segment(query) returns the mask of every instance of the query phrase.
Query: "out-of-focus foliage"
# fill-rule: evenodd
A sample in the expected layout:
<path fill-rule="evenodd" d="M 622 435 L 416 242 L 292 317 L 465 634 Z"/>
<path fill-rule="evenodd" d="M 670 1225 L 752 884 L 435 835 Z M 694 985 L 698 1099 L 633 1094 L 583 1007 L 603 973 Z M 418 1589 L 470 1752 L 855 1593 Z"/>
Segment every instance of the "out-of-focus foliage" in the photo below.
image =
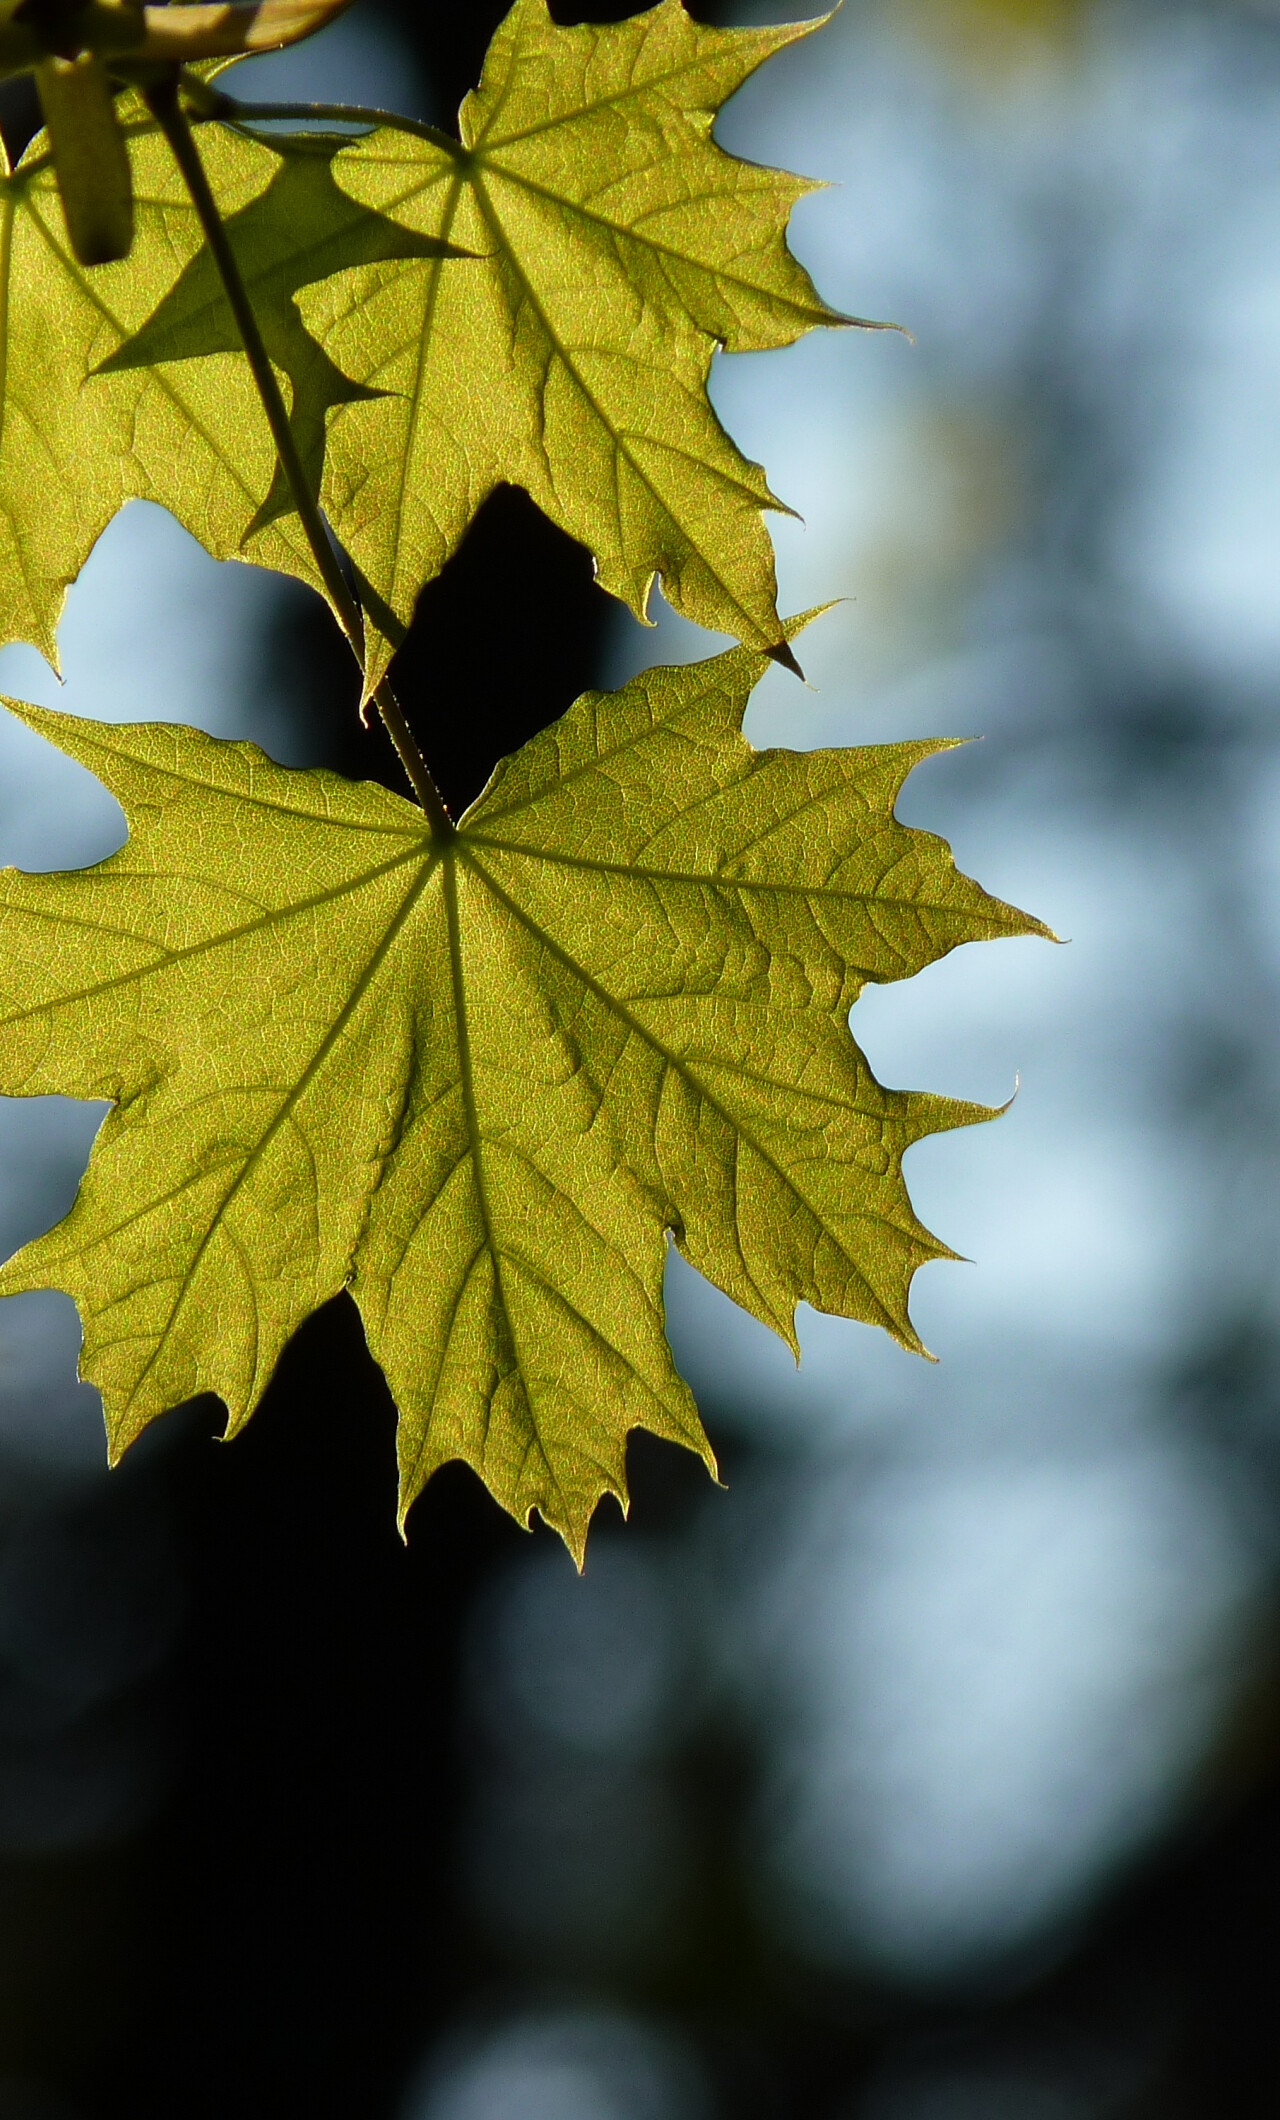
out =
<path fill-rule="evenodd" d="M 1092 0 L 890 0 L 891 8 L 907 31 L 936 45 L 971 77 L 1000 80 L 1001 75 L 1051 51 L 1072 52 L 1093 10 Z"/>
<path fill-rule="evenodd" d="M 118 261 L 128 256 L 134 233 L 132 169 L 115 101 L 121 65 L 127 79 L 145 79 L 158 60 L 215 72 L 227 56 L 283 47 L 325 25 L 349 4 L 351 0 L 257 0 L 257 4 L 184 4 L 180 10 L 144 6 L 131 0 L 0 0 L 0 75 L 29 71 L 33 73 L 45 120 L 70 247 L 79 266 L 94 266 Z"/>

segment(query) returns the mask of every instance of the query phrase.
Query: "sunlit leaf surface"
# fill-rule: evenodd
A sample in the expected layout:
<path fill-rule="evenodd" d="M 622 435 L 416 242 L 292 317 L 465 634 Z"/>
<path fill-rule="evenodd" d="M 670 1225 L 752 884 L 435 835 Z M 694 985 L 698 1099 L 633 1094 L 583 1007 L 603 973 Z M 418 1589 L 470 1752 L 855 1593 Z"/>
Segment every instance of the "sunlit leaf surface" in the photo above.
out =
<path fill-rule="evenodd" d="M 0 876 L 0 1091 L 112 1100 L 72 1213 L 3 1269 L 0 1292 L 56 1286 L 76 1299 L 84 1324 L 83 1373 L 102 1390 L 114 1453 L 163 1409 L 205 1390 L 225 1400 L 233 1429 L 248 1419 L 294 1329 L 322 1302 L 349 1286 L 398 1406 L 402 1510 L 442 1461 L 465 1458 L 520 1520 L 539 1510 L 579 1554 L 599 1496 L 625 1493 L 625 1436 L 637 1425 L 709 1453 L 663 1332 L 662 1277 L 668 1230 L 697 1268 L 790 1339 L 797 1301 L 872 1322 L 916 1347 L 906 1305 L 914 1268 L 946 1252 L 912 1214 L 900 1162 L 912 1140 L 987 1115 L 978 1107 L 882 1088 L 851 1041 L 846 1016 L 864 981 L 902 979 L 966 940 L 1043 930 L 957 873 L 944 843 L 893 820 L 896 792 L 929 743 L 807 753 L 755 752 L 741 735 L 742 712 L 765 659 L 740 648 L 699 666 L 652 670 L 615 695 L 590 694 L 501 768 L 451 840 L 432 840 L 421 812 L 381 787 L 279 768 L 256 749 L 169 725 L 106 726 L 19 704 L 12 711 L 98 775 L 124 806 L 131 833 L 122 850 L 85 872 Z"/>
<path fill-rule="evenodd" d="M 462 104 L 459 142 L 384 129 L 351 146 L 334 161 L 335 180 L 363 203 L 409 228 L 478 254 L 470 261 L 354 271 L 302 295 L 303 316 L 343 372 L 390 393 L 380 404 L 345 407 L 334 417 L 324 497 L 333 521 L 369 584 L 372 615 L 392 634 L 410 618 L 420 586 L 446 562 L 486 494 L 502 479 L 523 485 L 548 515 L 593 552 L 601 582 L 643 616 L 655 576 L 672 604 L 691 619 L 789 659 L 776 609 L 772 550 L 761 511 L 774 503 L 762 469 L 745 458 L 719 424 L 705 392 L 713 352 L 785 346 L 816 325 L 843 321 L 820 298 L 785 244 L 789 212 L 812 183 L 728 156 L 711 139 L 715 112 L 768 56 L 808 33 L 813 24 L 729 31 L 696 24 L 674 0 L 618 24 L 557 26 L 542 0 L 518 0 L 491 44 L 480 88 Z"/>

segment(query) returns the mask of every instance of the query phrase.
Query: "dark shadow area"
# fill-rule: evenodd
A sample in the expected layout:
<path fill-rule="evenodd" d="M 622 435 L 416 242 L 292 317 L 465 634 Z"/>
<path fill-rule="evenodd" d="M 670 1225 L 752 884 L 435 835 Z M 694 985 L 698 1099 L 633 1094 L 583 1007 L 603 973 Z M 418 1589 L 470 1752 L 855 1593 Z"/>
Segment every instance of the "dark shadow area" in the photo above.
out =
<path fill-rule="evenodd" d="M 590 556 L 544 517 L 522 490 L 502 485 L 483 505 L 452 561 L 421 593 L 409 632 L 391 665 L 390 679 L 448 805 L 456 816 L 479 793 L 497 761 L 554 721 L 596 678 L 617 605 L 594 585 Z M 283 597 L 268 642 L 262 689 L 277 711 L 305 736 L 313 754 L 352 778 L 375 778 L 402 789 L 402 776 L 374 710 L 365 728 L 356 713 L 359 691 L 355 665 L 332 619 L 316 597 L 296 588 Z"/>
<path fill-rule="evenodd" d="M 428 1997 L 456 2001 L 478 1969 L 453 1916 L 449 1817 L 458 1805 L 461 1764 L 452 1715 L 459 1620 L 478 1578 L 521 1536 L 468 1474 L 445 1473 L 420 1503 L 407 1547 L 395 1532 L 394 1413 L 349 1301 L 340 1298 L 298 1333 L 251 1428 L 226 1447 L 209 1448 L 218 1409 L 193 1407 L 171 1467 L 180 1540 L 192 1566 L 192 1613 L 176 1673 L 187 1737 L 172 1800 L 140 1855 L 150 1975 L 137 1992 L 132 2037 L 122 2042 L 118 2111 L 194 2114 L 385 2111 L 416 2049 L 415 2023 Z"/>

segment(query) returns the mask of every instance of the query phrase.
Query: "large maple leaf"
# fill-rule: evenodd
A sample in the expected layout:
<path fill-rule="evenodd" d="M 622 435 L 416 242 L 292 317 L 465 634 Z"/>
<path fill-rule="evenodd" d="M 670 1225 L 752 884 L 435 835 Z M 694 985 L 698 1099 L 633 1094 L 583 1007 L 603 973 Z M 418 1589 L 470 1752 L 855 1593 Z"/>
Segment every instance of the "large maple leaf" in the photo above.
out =
<path fill-rule="evenodd" d="M 167 145 L 136 98 L 121 104 L 136 201 L 135 243 L 127 260 L 87 270 L 71 254 L 47 144 L 37 138 L 16 170 L 0 174 L 0 640 L 27 639 L 54 661 L 56 628 L 66 589 L 120 505 L 135 496 L 163 503 L 217 558 L 242 557 L 321 585 L 298 519 L 283 509 L 274 444 L 187 195 Z M 269 349 L 290 385 L 297 439 L 318 481 L 327 407 L 368 390 L 344 379 L 303 328 L 291 298 L 300 285 L 356 258 L 420 258 L 441 246 L 361 207 L 334 184 L 330 167 L 337 139 L 284 139 L 265 144 L 213 125 L 201 131 L 201 148 L 244 273 L 262 309 Z"/>
<path fill-rule="evenodd" d="M 522 1521 L 537 1509 L 580 1555 L 592 1509 L 605 1491 L 625 1498 L 625 1436 L 637 1425 L 710 1453 L 663 1333 L 662 1275 L 668 1231 L 702 1272 L 793 1342 L 797 1302 L 879 1324 L 914 1348 L 907 1289 L 917 1265 L 947 1253 L 913 1216 L 900 1168 L 904 1149 L 925 1134 L 988 1116 L 981 1108 L 880 1086 L 850 1037 L 847 1014 L 864 981 L 905 978 L 963 941 L 1044 930 L 956 872 L 944 842 L 896 822 L 892 806 L 905 775 L 936 743 L 801 753 L 752 750 L 740 723 L 763 657 L 741 648 L 697 666 L 651 670 L 615 695 L 590 694 L 501 768 L 451 837 L 433 837 L 420 810 L 377 786 L 278 767 L 258 750 L 171 725 L 105 726 L 23 704 L 12 711 L 96 773 L 124 806 L 131 834 L 118 854 L 80 873 L 0 875 L 0 1091 L 111 1100 L 73 1211 L 0 1271 L 0 1294 L 53 1286 L 74 1297 L 84 1324 L 82 1373 L 102 1390 L 113 1456 L 163 1409 L 205 1390 L 221 1396 L 233 1430 L 250 1416 L 290 1335 L 315 1307 L 348 1286 L 398 1406 L 402 1513 L 443 1460 L 465 1458 Z"/>
<path fill-rule="evenodd" d="M 343 372 L 389 393 L 379 404 L 341 407 L 333 417 L 323 497 L 336 530 L 364 576 L 370 617 L 397 639 L 421 587 L 447 561 L 486 495 L 499 480 L 521 484 L 551 518 L 593 552 L 601 583 L 644 616 L 655 575 L 672 605 L 689 618 L 788 660 L 763 509 L 777 506 L 761 468 L 744 457 L 718 422 L 705 392 L 713 353 L 783 347 L 816 325 L 854 322 L 825 305 L 785 243 L 790 209 L 814 184 L 728 155 L 711 138 L 714 114 L 765 59 L 818 25 L 719 30 L 694 22 L 676 0 L 617 24 L 558 26 L 542 0 L 518 0 L 491 43 L 480 86 L 460 109 L 460 141 L 426 130 L 380 130 L 337 156 L 334 177 L 355 198 L 408 228 L 477 254 L 471 263 L 361 269 L 310 287 L 299 298 L 305 321 Z"/>

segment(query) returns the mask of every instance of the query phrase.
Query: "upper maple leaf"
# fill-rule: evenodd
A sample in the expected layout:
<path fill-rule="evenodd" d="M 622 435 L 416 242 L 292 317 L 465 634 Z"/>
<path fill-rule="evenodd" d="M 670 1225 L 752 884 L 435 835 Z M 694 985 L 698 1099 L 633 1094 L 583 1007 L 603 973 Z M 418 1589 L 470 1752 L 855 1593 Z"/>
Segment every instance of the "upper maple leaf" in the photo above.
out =
<path fill-rule="evenodd" d="M 423 583 L 445 564 L 485 496 L 499 480 L 523 485 L 546 513 L 593 552 L 602 584 L 643 617 L 655 575 L 672 605 L 690 618 L 789 661 L 762 509 L 777 506 L 760 467 L 744 458 L 717 420 L 705 392 L 713 353 L 785 346 L 818 324 L 850 323 L 822 301 L 785 242 L 790 209 L 814 184 L 730 157 L 711 138 L 716 111 L 768 56 L 818 25 L 723 30 L 695 23 L 675 0 L 618 24 L 558 26 L 542 0 L 518 0 L 491 43 L 480 86 L 460 108 L 460 142 L 429 130 L 380 130 L 337 156 L 334 177 L 356 199 L 412 230 L 456 243 L 473 261 L 350 271 L 299 296 L 303 318 L 345 374 L 390 392 L 379 404 L 340 408 L 333 417 L 323 499 L 337 531 L 365 578 L 369 616 L 395 640 Z M 373 656 L 370 682 L 385 664 L 386 648 Z"/>
<path fill-rule="evenodd" d="M 12 711 L 98 774 L 125 808 L 131 837 L 108 861 L 79 873 L 0 876 L 0 1091 L 112 1100 L 72 1212 L 0 1271 L 0 1294 L 52 1285 L 73 1295 L 85 1324 L 82 1373 L 102 1390 L 113 1454 L 163 1409 L 204 1390 L 222 1396 L 234 1430 L 253 1410 L 291 1333 L 317 1305 L 349 1286 L 398 1406 L 402 1513 L 442 1460 L 465 1458 L 522 1521 L 536 1508 L 579 1553 L 597 1499 L 625 1492 L 625 1435 L 640 1425 L 709 1453 L 665 1340 L 661 1289 L 667 1231 L 705 1275 L 793 1341 L 797 1301 L 879 1324 L 913 1347 L 907 1292 L 916 1265 L 946 1253 L 913 1216 L 900 1169 L 904 1148 L 926 1133 L 988 1116 L 981 1108 L 881 1087 L 849 1036 L 847 1013 L 864 981 L 901 979 L 968 939 L 1045 931 L 956 872 L 944 843 L 893 819 L 900 782 L 935 743 L 807 753 L 755 752 L 740 734 L 743 710 L 764 658 L 740 648 L 699 666 L 652 670 L 615 695 L 590 694 L 503 766 L 452 836 L 433 839 L 421 811 L 380 787 L 278 767 L 257 750 L 170 725 L 106 726 L 19 704 Z"/>
<path fill-rule="evenodd" d="M 693 22 L 675 0 L 617 25 L 557 26 L 540 0 L 517 0 L 460 115 L 461 142 L 427 128 L 381 129 L 363 139 L 255 137 L 241 126 L 201 125 L 200 151 L 272 360 L 286 380 L 301 459 L 360 575 L 369 629 L 366 687 L 371 692 L 405 629 L 422 584 L 443 566 L 494 484 L 516 482 L 595 556 L 601 582 L 643 616 L 654 577 L 685 615 L 789 661 L 762 509 L 780 505 L 713 415 L 706 388 L 713 351 L 784 346 L 815 325 L 847 322 L 821 300 L 785 242 L 789 211 L 812 184 L 726 155 L 710 136 L 716 110 L 765 58 L 815 25 L 724 31 Z M 292 508 L 234 322 L 170 151 L 138 97 L 118 101 L 136 209 L 133 248 L 125 261 L 86 269 L 69 252 L 47 140 L 37 139 L 14 172 L 0 175 L 0 639 L 29 638 L 51 658 L 63 593 L 117 507 L 134 495 L 163 502 L 216 557 L 245 557 L 321 586 L 314 558 Z"/>

